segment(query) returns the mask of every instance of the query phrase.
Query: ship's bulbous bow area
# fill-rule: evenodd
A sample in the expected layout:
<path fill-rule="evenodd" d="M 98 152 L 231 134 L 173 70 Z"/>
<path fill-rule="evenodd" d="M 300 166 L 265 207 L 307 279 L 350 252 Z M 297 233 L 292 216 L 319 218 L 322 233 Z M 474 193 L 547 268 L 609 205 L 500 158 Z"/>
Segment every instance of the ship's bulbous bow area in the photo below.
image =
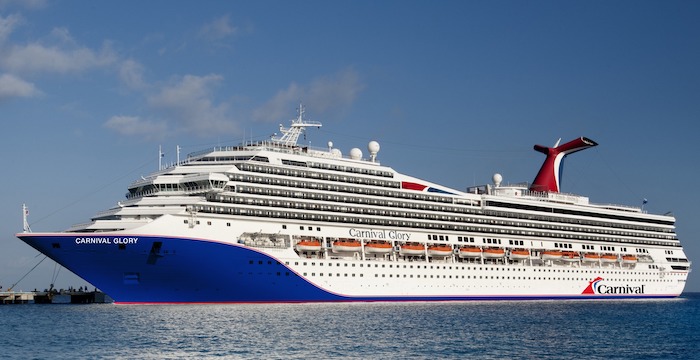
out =
<path fill-rule="evenodd" d="M 569 154 L 598 145 L 595 141 L 585 137 L 581 137 L 563 144 L 552 147 L 548 147 L 540 145 L 535 145 L 533 149 L 544 154 L 546 158 L 530 188 L 531 191 L 553 192 L 558 193 L 560 190 L 560 185 L 561 171 L 563 163 L 563 159 Z"/>

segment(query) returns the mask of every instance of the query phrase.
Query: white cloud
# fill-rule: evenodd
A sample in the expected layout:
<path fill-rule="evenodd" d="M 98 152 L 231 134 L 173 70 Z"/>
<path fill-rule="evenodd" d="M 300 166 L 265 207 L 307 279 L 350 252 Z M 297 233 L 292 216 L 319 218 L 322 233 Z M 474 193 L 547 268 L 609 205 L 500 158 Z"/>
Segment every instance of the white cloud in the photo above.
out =
<path fill-rule="evenodd" d="M 15 76 L 10 74 L 2 74 L 0 77 L 0 101 L 8 98 L 17 97 L 31 97 L 39 95 L 40 93 L 33 84 Z"/>
<path fill-rule="evenodd" d="M 15 46 L 5 49 L 4 54 L 0 56 L 0 63 L 4 68 L 16 73 L 39 73 L 43 72 L 62 73 L 78 72 L 93 68 L 111 65 L 117 60 L 117 56 L 112 50 L 108 44 L 104 45 L 101 50 L 97 51 L 84 47 L 77 46 L 66 29 L 61 28 L 52 30 L 52 35 L 59 40 L 61 44 L 48 46 L 37 42 L 19 46 Z"/>
<path fill-rule="evenodd" d="M 23 20 L 21 16 L 16 14 L 14 15 L 10 15 L 4 18 L 0 15 L 0 45 L 5 41 L 14 30 Z"/>
<path fill-rule="evenodd" d="M 144 67 L 139 63 L 131 59 L 129 59 L 122 62 L 119 68 L 119 74 L 121 81 L 129 87 L 129 88 L 138 90 L 146 87 L 147 85 L 143 79 Z"/>
<path fill-rule="evenodd" d="M 300 101 L 305 100 L 304 96 L 305 90 L 294 82 L 285 89 L 278 92 L 273 98 L 269 100 L 262 106 L 253 111 L 253 119 L 259 121 L 279 122 L 283 119 L 287 119 L 294 115 L 294 113 L 290 111 L 298 105 Z"/>
<path fill-rule="evenodd" d="M 347 69 L 336 74 L 315 79 L 310 85 L 307 92 L 308 101 L 309 105 L 314 107 L 316 113 L 325 113 L 334 109 L 346 107 L 353 103 L 359 93 L 364 87 L 360 82 L 358 73 L 351 69 Z"/>
<path fill-rule="evenodd" d="M 147 138 L 162 138 L 166 135 L 167 127 L 164 122 L 159 122 L 144 120 L 136 116 L 113 116 L 102 125 L 123 135 L 133 136 L 135 135 Z"/>
<path fill-rule="evenodd" d="M 209 136 L 219 134 L 231 134 L 237 132 L 237 127 L 229 113 L 229 104 L 223 102 L 217 105 L 212 99 L 212 90 L 223 78 L 219 75 L 213 75 L 201 76 L 187 75 L 171 85 L 161 89 L 160 93 L 150 97 L 148 101 L 152 107 L 162 112 L 173 126 L 173 131 L 193 133 L 199 136 Z"/>
<path fill-rule="evenodd" d="M 253 112 L 253 119 L 260 121 L 279 121 L 290 117 L 290 110 L 296 107 L 302 101 L 308 109 L 313 109 L 314 114 L 327 114 L 339 111 L 351 105 L 364 87 L 361 83 L 357 72 L 352 69 L 346 69 L 330 76 L 325 76 L 314 79 L 308 86 L 302 86 L 292 82 L 286 89 L 280 91 L 271 99 Z"/>
<path fill-rule="evenodd" d="M 213 21 L 202 26 L 200 30 L 199 35 L 204 38 L 211 40 L 219 40 L 235 34 L 237 33 L 237 28 L 231 25 L 229 15 L 225 15 Z"/>

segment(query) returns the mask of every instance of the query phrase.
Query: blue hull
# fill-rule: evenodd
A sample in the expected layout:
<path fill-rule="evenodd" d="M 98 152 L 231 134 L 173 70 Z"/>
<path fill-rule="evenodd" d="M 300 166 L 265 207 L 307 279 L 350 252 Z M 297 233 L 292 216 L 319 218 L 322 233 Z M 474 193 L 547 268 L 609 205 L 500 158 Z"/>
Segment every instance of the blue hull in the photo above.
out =
<path fill-rule="evenodd" d="M 314 285 L 273 257 L 241 246 L 194 239 L 144 236 L 129 238 L 110 235 L 52 234 L 38 234 L 25 233 L 17 235 L 20 239 L 108 294 L 118 303 L 256 303 L 279 302 L 336 302 L 359 301 L 448 301 L 495 300 L 590 299 L 661 298 L 676 297 L 672 295 L 638 295 L 598 296 L 582 295 L 568 296 L 444 296 L 440 297 L 410 296 L 351 297 L 329 292 Z"/>

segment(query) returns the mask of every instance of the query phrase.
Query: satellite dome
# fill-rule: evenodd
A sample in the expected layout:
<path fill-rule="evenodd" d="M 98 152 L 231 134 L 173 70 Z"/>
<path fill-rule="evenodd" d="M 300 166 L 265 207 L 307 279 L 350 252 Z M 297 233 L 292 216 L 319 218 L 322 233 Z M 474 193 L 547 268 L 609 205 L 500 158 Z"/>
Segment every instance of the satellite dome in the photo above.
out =
<path fill-rule="evenodd" d="M 368 144 L 368 150 L 370 154 L 370 158 L 372 162 L 375 162 L 377 153 L 380 149 L 380 144 L 376 141 L 370 141 Z"/>
<path fill-rule="evenodd" d="M 497 173 L 495 174 L 494 174 L 492 179 L 495 186 L 498 187 L 499 187 L 503 179 L 502 175 L 498 173 Z"/>
<path fill-rule="evenodd" d="M 362 157 L 362 151 L 358 148 L 353 148 L 352 150 L 351 148 L 350 155 L 351 159 L 356 160 L 360 160 Z"/>
<path fill-rule="evenodd" d="M 339 158 L 342 157 L 342 153 L 341 150 L 337 149 L 338 148 L 333 148 L 331 151 L 332 155 Z"/>
<path fill-rule="evenodd" d="M 370 141 L 368 144 L 368 150 L 370 153 L 371 154 L 376 154 L 380 150 L 380 146 L 378 142 L 376 141 Z"/>

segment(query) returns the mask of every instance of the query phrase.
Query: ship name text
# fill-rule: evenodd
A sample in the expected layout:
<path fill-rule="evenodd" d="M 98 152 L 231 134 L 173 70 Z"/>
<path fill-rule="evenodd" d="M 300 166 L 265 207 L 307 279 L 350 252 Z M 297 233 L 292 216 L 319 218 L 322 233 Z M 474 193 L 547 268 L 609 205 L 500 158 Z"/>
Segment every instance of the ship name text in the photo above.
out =
<path fill-rule="evenodd" d="M 354 238 L 363 238 L 382 239 L 401 240 L 408 241 L 412 235 L 410 233 L 402 232 L 394 230 L 376 230 L 372 229 L 368 230 L 351 228 L 349 231 L 349 235 Z"/>
<path fill-rule="evenodd" d="M 79 245 L 84 244 L 97 244 L 116 245 L 137 244 L 139 239 L 138 237 L 75 237 L 75 244 Z"/>

